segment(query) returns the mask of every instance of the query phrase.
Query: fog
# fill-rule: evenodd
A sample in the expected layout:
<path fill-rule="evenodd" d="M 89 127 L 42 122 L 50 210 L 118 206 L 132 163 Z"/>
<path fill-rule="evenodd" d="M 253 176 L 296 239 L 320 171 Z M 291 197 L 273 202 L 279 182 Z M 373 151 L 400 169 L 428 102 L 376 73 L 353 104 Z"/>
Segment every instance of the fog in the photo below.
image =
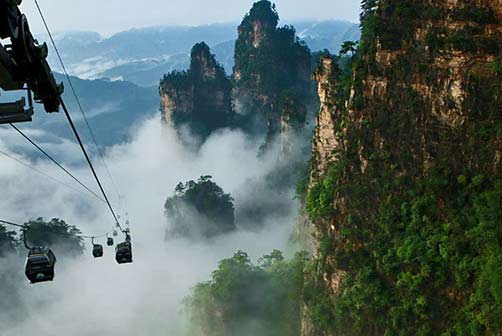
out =
<path fill-rule="evenodd" d="M 40 335 L 88 335 L 96 333 L 107 335 L 184 335 L 185 319 L 181 302 L 197 282 L 207 281 L 220 259 L 232 256 L 238 249 L 248 252 L 253 260 L 275 249 L 285 250 L 294 225 L 297 205 L 292 192 L 284 196 L 291 209 L 288 215 L 278 218 L 267 218 L 265 229 L 253 232 L 239 231 L 210 242 L 196 242 L 184 240 L 163 241 L 167 224 L 163 212 L 163 204 L 178 183 L 208 175 L 228 193 L 234 194 L 236 209 L 246 199 L 259 198 L 250 187 L 249 181 L 263 177 L 275 167 L 276 159 L 274 155 L 260 159 L 256 156 L 261 142 L 249 139 L 239 131 L 224 130 L 211 136 L 198 152 L 187 152 L 172 129 L 161 127 L 159 117 L 147 121 L 138 128 L 131 143 L 116 146 L 106 151 L 106 161 L 115 183 L 111 182 L 99 160 L 94 160 L 104 184 L 123 220 L 126 210 L 131 223 L 134 263 L 120 266 L 114 260 L 114 249 L 105 247 L 105 257 L 94 260 L 89 250 L 90 242 L 86 241 L 88 249 L 85 255 L 75 260 L 59 255 L 55 281 L 51 283 L 29 285 L 24 277 L 22 259 L 13 269 L 18 272 L 20 300 L 28 312 L 20 321 L 12 320 L 7 312 L 0 312 L 2 335 L 7 336 L 35 334 Z M 22 223 L 38 217 L 62 219 L 78 227 L 87 235 L 99 235 L 112 229 L 113 218 L 104 204 L 92 198 L 52 182 L 11 160 L 0 155 L 0 191 L 3 199 L 0 205 L 1 219 Z M 51 144 L 50 150 L 72 163 L 71 168 L 77 176 L 95 189 L 88 168 L 75 164 L 75 148 L 73 144 Z M 6 136 L 10 130 L 2 128 L 0 132 L 0 149 L 6 151 L 20 147 L 18 142 L 23 139 Z M 30 162 L 44 172 L 67 183 L 73 183 L 45 160 Z M 115 191 L 114 184 L 118 187 L 121 201 Z M 29 158 L 18 156 L 23 160 L 29 162 Z"/>

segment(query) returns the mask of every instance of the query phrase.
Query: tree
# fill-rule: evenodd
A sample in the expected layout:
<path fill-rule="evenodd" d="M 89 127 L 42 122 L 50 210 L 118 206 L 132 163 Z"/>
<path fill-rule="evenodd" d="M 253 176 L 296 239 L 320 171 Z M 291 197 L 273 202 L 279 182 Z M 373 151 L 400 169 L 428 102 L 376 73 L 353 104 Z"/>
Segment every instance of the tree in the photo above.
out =
<path fill-rule="evenodd" d="M 11 253 L 15 252 L 16 245 L 15 236 L 16 236 L 16 232 L 12 231 L 7 231 L 6 227 L 2 225 L 0 225 L 0 257 L 4 257 Z"/>
<path fill-rule="evenodd" d="M 68 224 L 64 221 L 56 218 L 52 219 L 48 222 L 45 222 L 43 218 L 38 218 L 35 220 L 30 221 L 26 224 L 28 228 L 26 232 L 22 233 L 23 240 L 26 234 L 26 242 L 31 246 L 46 246 L 52 248 L 57 252 L 58 250 L 64 253 L 68 253 L 71 255 L 81 255 L 84 251 L 83 239 L 78 235 L 82 232 L 76 227 Z"/>
<path fill-rule="evenodd" d="M 361 21 L 363 21 L 373 14 L 377 8 L 378 4 L 378 0 L 362 0 L 361 6 L 362 10 L 361 17 Z"/>
<path fill-rule="evenodd" d="M 168 232 L 168 237 L 174 237 L 178 236 L 194 238 L 210 238 L 222 234 L 230 232 L 236 229 L 235 222 L 233 199 L 230 194 L 224 193 L 223 189 L 211 180 L 211 175 L 202 176 L 196 181 L 191 180 L 184 184 L 180 182 L 175 188 L 174 195 L 166 200 L 165 207 L 165 214 L 171 226 Z"/>
<path fill-rule="evenodd" d="M 301 296 L 303 284 L 303 273 L 306 257 L 305 253 L 299 253 L 291 260 L 285 260 L 281 252 L 276 250 L 260 259 L 259 266 L 254 265 L 247 254 L 240 250 L 233 257 L 220 261 L 217 269 L 213 273 L 210 281 L 198 284 L 194 289 L 191 296 L 185 300 L 191 319 L 194 334 L 202 333 L 207 336 L 234 335 L 291 336 L 300 334 L 300 316 Z"/>
<path fill-rule="evenodd" d="M 341 56 L 347 55 L 349 52 L 351 56 L 354 56 L 355 53 L 357 48 L 357 42 L 351 41 L 346 41 L 344 42 L 343 43 L 341 47 L 340 53 L 340 57 Z"/>

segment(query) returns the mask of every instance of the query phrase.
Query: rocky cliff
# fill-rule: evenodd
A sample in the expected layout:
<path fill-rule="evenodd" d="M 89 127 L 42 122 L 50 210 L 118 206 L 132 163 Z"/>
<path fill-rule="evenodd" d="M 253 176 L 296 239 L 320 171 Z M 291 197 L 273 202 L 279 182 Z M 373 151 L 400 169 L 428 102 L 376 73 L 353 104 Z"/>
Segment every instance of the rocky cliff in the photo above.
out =
<path fill-rule="evenodd" d="M 244 18 L 238 29 L 238 38 L 236 42 L 234 74 L 233 72 L 235 106 L 243 119 L 242 126 L 250 132 L 259 133 L 267 133 L 266 145 L 280 133 L 283 128 L 285 120 L 305 121 L 305 112 L 308 106 L 313 103 L 311 73 L 311 55 L 307 46 L 296 37 L 295 29 L 289 26 L 278 27 L 279 17 L 274 5 L 268 0 L 262 0 L 255 3 L 250 11 Z M 290 104 L 294 99 L 294 109 Z M 299 115 L 293 116 L 297 111 Z"/>
<path fill-rule="evenodd" d="M 217 62 L 214 55 L 210 53 L 209 47 L 203 42 L 194 46 L 191 52 L 191 59 L 190 70 L 183 72 L 173 72 L 165 76 L 160 84 L 161 108 L 163 121 L 173 126 L 178 130 L 187 125 L 191 133 L 204 139 L 214 130 L 231 125 L 233 117 L 231 98 L 231 82 L 226 76 L 224 70 Z"/>
<path fill-rule="evenodd" d="M 305 335 L 464 334 L 501 334 L 502 326 L 499 321 L 502 289 L 497 279 L 502 270 L 502 257 L 500 221 L 502 210 L 501 140 L 502 136 L 502 3 L 497 0 L 460 1 L 454 0 L 417 1 L 411 0 L 365 0 L 363 4 L 362 39 L 357 53 L 348 65 L 348 73 L 340 72 L 332 58 L 323 58 L 316 75 L 321 103 L 313 145 L 312 169 L 306 206 L 314 232 L 315 259 L 309 270 L 305 296 L 307 306 Z"/>

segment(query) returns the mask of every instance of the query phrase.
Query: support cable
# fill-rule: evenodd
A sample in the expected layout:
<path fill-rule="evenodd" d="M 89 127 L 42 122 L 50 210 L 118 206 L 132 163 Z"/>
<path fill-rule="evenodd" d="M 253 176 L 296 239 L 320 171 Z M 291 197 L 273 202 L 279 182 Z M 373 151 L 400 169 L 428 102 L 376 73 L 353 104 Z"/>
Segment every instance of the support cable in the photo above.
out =
<path fill-rule="evenodd" d="M 116 192 L 118 197 L 120 197 L 120 193 L 107 165 L 103 154 L 97 142 L 96 138 L 88 120 L 74 86 L 67 70 L 64 63 L 61 55 L 57 47 L 54 39 L 38 2 L 38 0 L 34 0 L 36 6 L 52 44 L 62 68 L 65 76 L 69 84 L 83 118 L 99 155 L 101 159 L 108 176 L 109 177 Z"/>
<path fill-rule="evenodd" d="M 75 136 L 84 155 L 87 162 L 102 193 L 110 211 L 114 219 L 117 226 L 123 231 L 116 214 L 113 208 L 103 187 L 94 167 L 86 150 L 82 140 L 77 130 L 69 112 L 62 98 L 60 96 L 60 101 L 66 117 Z"/>
<path fill-rule="evenodd" d="M 82 191 L 73 187 L 68 184 L 57 179 L 47 174 L 35 167 L 19 159 L 12 155 L 1 150 L 0 149 L 0 154 L 6 156 L 6 157 L 11 159 L 19 164 L 24 166 L 51 180 L 52 181 L 65 187 L 75 192 L 79 193 L 83 195 L 89 196 L 89 194 L 85 193 Z M 91 194 L 93 198 L 103 202 L 105 201 L 98 197 L 95 197 L 98 195 Z"/>
<path fill-rule="evenodd" d="M 68 170 L 60 163 L 50 155 L 34 141 L 18 128 L 13 124 L 9 125 L 15 130 L 22 136 L 39 151 L 45 156 L 52 162 L 68 175 L 75 181 L 95 197 L 101 201 L 105 203 L 107 202 L 83 183 L 77 178 Z"/>
<path fill-rule="evenodd" d="M 79 237 L 83 239 L 95 239 L 102 238 L 106 236 L 112 232 L 108 232 L 104 234 L 97 236 L 92 236 L 80 234 L 74 234 L 59 232 L 48 229 L 45 229 L 48 231 L 54 234 L 63 236 L 72 237 Z M 25 224 L 26 225 L 23 225 L 11 222 L 10 221 L 0 220 L 0 223 L 11 226 L 18 227 L 24 230 L 36 230 L 40 231 L 42 229 L 32 228 L 31 228 Z"/>

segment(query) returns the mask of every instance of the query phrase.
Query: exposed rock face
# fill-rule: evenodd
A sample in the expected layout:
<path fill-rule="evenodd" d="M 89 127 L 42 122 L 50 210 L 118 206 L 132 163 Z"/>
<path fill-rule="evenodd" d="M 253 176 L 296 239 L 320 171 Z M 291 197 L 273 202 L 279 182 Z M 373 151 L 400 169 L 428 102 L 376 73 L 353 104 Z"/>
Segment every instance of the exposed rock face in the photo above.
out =
<path fill-rule="evenodd" d="M 184 87 L 165 81 L 161 83 L 160 91 L 162 118 L 165 123 L 175 128 L 175 114 L 176 116 L 176 120 L 184 119 L 185 120 L 189 120 L 193 110 L 194 95 L 193 88 L 191 85 Z"/>
<path fill-rule="evenodd" d="M 293 157 L 298 151 L 298 145 L 297 141 L 301 138 L 301 134 L 307 117 L 307 107 L 293 95 L 289 95 L 284 97 L 281 103 L 283 110 L 281 111 L 280 122 L 280 152 L 279 159 L 285 161 Z"/>
<path fill-rule="evenodd" d="M 307 189 L 308 190 L 320 179 L 324 176 L 330 164 L 334 162 L 341 151 L 342 140 L 336 130 L 341 118 L 337 107 L 335 95 L 335 88 L 340 74 L 340 70 L 336 59 L 328 55 L 321 57 L 313 78 L 318 82 L 318 93 L 320 101 L 320 109 L 317 116 L 316 125 L 312 142 L 312 152 L 310 176 L 310 182 Z M 305 212 L 305 204 L 302 204 L 302 209 L 298 218 L 295 233 L 296 239 L 303 243 L 303 247 L 317 256 L 316 247 L 316 242 L 312 240 L 313 224 Z M 331 226 L 331 225 L 324 223 L 324 225 Z"/>
<path fill-rule="evenodd" d="M 498 0 L 459 1 L 448 0 L 417 1 L 413 0 L 367 0 L 365 4 L 362 39 L 357 56 L 353 62 L 353 72 L 350 84 L 341 89 L 337 87 L 337 69 L 332 60 L 324 57 L 316 74 L 319 85 L 321 108 L 313 141 L 312 169 L 310 186 L 316 250 L 317 276 L 325 292 L 334 302 L 346 300 L 356 281 L 365 276 L 375 277 L 367 281 L 387 294 L 389 301 L 374 310 L 375 302 L 358 311 L 359 325 L 353 319 L 356 313 L 340 316 L 340 330 L 315 330 L 314 335 L 372 334 L 379 335 L 396 333 L 390 323 L 378 320 L 380 316 L 398 315 L 398 305 L 411 290 L 403 285 L 405 276 L 418 276 L 413 267 L 424 267 L 418 254 L 414 263 L 389 265 L 388 257 L 400 260 L 401 255 L 389 252 L 398 249 L 403 232 L 410 229 L 406 225 L 398 230 L 390 223 L 406 213 L 406 207 L 416 201 L 424 183 L 433 183 L 438 175 L 445 176 L 442 188 L 434 189 L 437 194 L 446 193 L 434 199 L 438 207 L 428 220 L 446 224 L 466 208 L 456 204 L 457 183 L 464 183 L 465 176 L 482 176 L 490 187 L 502 176 L 501 157 L 502 111 L 502 2 Z M 438 299 L 421 310 L 426 322 L 412 312 L 407 323 L 395 322 L 396 328 L 406 335 L 406 328 L 428 328 L 430 334 L 442 334 L 458 321 L 446 308 L 431 309 L 444 304 L 456 312 L 466 308 L 478 275 L 472 272 L 468 286 L 451 280 L 437 285 L 437 278 L 424 274 L 429 284 L 418 289 L 426 300 Z M 431 273 L 437 275 L 458 272 L 455 263 L 449 259 Z M 383 220 L 383 214 L 402 198 L 396 213 Z M 490 334 L 501 333 L 486 323 L 477 329 Z M 472 228 L 465 223 L 458 236 L 448 233 L 453 241 Z M 430 224 L 430 232 L 436 232 L 438 224 L 424 223 L 422 229 Z M 415 253 L 412 246 L 407 249 L 406 253 Z M 435 238 L 425 236 L 428 244 Z M 374 296 L 384 295 L 375 290 Z"/>
<path fill-rule="evenodd" d="M 313 98 L 310 93 L 312 82 L 310 76 L 311 57 L 309 49 L 297 39 L 294 28 L 290 27 L 277 28 L 279 18 L 274 6 L 267 0 L 262 0 L 255 3 L 238 28 L 239 35 L 236 45 L 234 75 L 234 95 L 237 112 L 244 116 L 241 126 L 251 132 L 267 133 L 267 140 L 264 147 L 282 131 L 281 121 L 289 120 L 291 116 L 282 116 L 282 112 L 291 113 L 290 106 L 284 105 L 289 103 L 288 99 L 294 99 L 295 103 L 302 106 L 294 109 L 303 114 Z M 292 119 L 302 119 L 302 115 L 298 115 Z"/>
<path fill-rule="evenodd" d="M 311 171 L 315 174 L 311 177 L 314 181 L 317 177 L 324 175 L 329 164 L 335 160 L 337 154 L 341 149 L 341 141 L 336 133 L 336 129 L 335 125 L 337 116 L 335 92 L 335 87 L 340 71 L 336 62 L 332 57 L 327 56 L 322 58 L 318 67 L 314 75 L 318 85 L 318 93 L 321 107 L 317 117 L 317 125 L 313 140 L 312 166 L 316 168 Z"/>
<path fill-rule="evenodd" d="M 454 153 L 457 160 L 452 161 L 463 165 L 462 159 L 468 159 L 470 163 L 479 158 L 478 153 L 466 153 L 463 148 L 467 130 L 476 122 L 486 120 L 498 99 L 493 93 L 499 88 L 497 83 L 488 83 L 497 79 L 492 66 L 501 54 L 502 27 L 500 2 L 491 0 L 465 1 L 443 0 L 424 5 L 417 1 L 405 1 L 418 10 L 424 10 L 427 14 L 423 20 L 399 19 L 391 8 L 398 6 L 392 1 L 381 2 L 377 17 L 381 18 L 382 26 L 387 25 L 392 29 L 401 29 L 402 42 L 389 38 L 390 32 L 384 31 L 377 38 L 375 52 L 363 56 L 371 67 L 365 77 L 361 79 L 363 100 L 374 109 L 380 104 L 385 104 L 413 109 L 411 102 L 405 107 L 398 94 L 405 94 L 414 104 L 418 104 L 417 112 L 409 122 L 410 130 L 406 135 L 412 132 L 415 143 L 413 157 L 408 165 L 411 172 L 417 166 L 425 170 L 434 165 L 436 160 Z M 388 145 L 398 145 L 397 141 L 384 134 L 375 134 L 374 146 L 382 148 Z M 360 124 L 363 118 L 377 118 L 377 112 L 365 110 L 351 112 L 351 120 Z M 449 138 L 452 142 L 441 141 L 438 137 Z M 405 27 L 393 27 L 400 23 Z M 403 113 L 394 109 L 393 113 Z M 483 88 L 481 83 L 487 83 Z"/>
<path fill-rule="evenodd" d="M 183 125 L 187 125 L 194 134 L 204 138 L 217 129 L 229 126 L 232 122 L 233 114 L 231 100 L 231 84 L 224 71 L 210 52 L 209 47 L 203 42 L 194 46 L 191 53 L 191 63 L 189 71 L 183 72 L 174 72 L 165 76 L 160 85 L 161 107 L 163 121 L 173 126 L 178 130 Z"/>

